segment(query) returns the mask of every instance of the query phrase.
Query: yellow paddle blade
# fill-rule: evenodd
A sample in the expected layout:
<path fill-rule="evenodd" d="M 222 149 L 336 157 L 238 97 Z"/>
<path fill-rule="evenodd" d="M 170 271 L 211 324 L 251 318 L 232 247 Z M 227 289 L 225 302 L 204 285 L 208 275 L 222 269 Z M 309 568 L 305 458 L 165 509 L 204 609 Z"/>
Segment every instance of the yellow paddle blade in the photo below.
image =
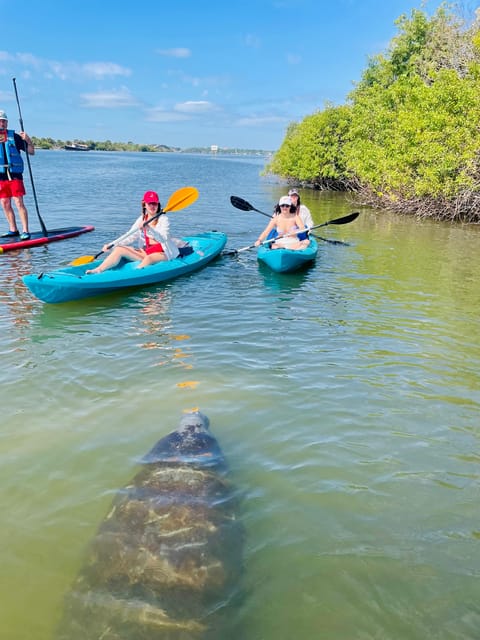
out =
<path fill-rule="evenodd" d="M 76 259 L 75 259 L 69 263 L 72 266 L 81 266 L 92 262 L 95 260 L 95 256 L 84 255 Z"/>
<path fill-rule="evenodd" d="M 184 187 L 179 189 L 171 195 L 166 205 L 163 209 L 164 212 L 175 211 L 180 210 L 188 206 L 194 202 L 198 199 L 199 194 L 198 190 L 194 187 Z"/>

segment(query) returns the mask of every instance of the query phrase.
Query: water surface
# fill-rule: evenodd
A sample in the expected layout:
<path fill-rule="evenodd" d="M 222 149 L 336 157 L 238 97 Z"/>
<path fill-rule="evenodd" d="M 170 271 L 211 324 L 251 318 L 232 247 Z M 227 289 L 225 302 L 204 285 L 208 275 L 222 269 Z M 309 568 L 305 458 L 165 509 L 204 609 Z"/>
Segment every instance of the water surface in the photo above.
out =
<path fill-rule="evenodd" d="M 138 214 L 143 191 L 157 189 L 163 202 L 180 186 L 197 186 L 201 196 L 193 206 L 170 215 L 172 228 L 180 234 L 215 229 L 227 232 L 229 249 L 251 245 L 268 221 L 263 215 L 233 209 L 228 198 L 237 194 L 268 214 L 285 188 L 275 180 L 260 177 L 262 158 L 153 154 L 42 152 L 33 157 L 32 167 L 41 214 L 48 228 L 93 223 L 96 231 L 68 241 L 0 256 L 1 389 L 3 418 L 0 433 L 0 478 L 1 640 L 50 640 L 65 594 L 82 562 L 84 550 L 106 513 L 115 491 L 136 473 L 139 457 L 177 424 L 183 410 L 198 407 L 206 413 L 232 468 L 233 478 L 243 494 L 243 518 L 247 533 L 243 595 L 232 612 L 232 638 L 239 640 L 344 639 L 367 640 L 478 639 L 480 624 L 480 526 L 478 516 L 480 465 L 480 346 L 478 267 L 480 228 L 418 221 L 355 207 L 344 195 L 301 192 L 317 223 L 358 210 L 362 215 L 350 225 L 320 229 L 321 236 L 350 242 L 349 246 L 321 242 L 316 265 L 299 274 L 275 275 L 257 263 L 254 250 L 221 258 L 202 271 L 164 285 L 62 305 L 47 305 L 33 298 L 20 281 L 21 274 L 61 267 L 77 256 L 95 253 L 127 228 Z M 28 203 L 33 230 L 39 227 L 27 177 Z"/>

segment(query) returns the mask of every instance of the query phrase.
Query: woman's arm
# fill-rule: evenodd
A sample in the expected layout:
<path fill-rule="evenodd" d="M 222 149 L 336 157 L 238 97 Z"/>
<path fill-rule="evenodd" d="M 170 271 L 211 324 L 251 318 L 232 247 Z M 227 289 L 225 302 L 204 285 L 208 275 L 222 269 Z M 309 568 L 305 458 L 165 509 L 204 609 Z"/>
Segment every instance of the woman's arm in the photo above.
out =
<path fill-rule="evenodd" d="M 267 226 L 258 237 L 258 238 L 255 244 L 259 244 L 264 240 L 266 239 L 270 231 L 274 228 L 275 224 L 275 220 L 273 218 L 268 224 Z"/>

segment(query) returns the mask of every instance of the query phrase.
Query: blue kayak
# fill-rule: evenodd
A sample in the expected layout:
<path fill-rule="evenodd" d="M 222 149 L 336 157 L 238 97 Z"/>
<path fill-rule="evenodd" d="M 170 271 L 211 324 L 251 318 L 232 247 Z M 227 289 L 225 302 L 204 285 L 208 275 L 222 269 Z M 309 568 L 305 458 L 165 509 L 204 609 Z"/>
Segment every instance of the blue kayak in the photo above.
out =
<path fill-rule="evenodd" d="M 258 260 L 266 264 L 271 269 L 276 272 L 283 273 L 293 272 L 298 270 L 315 260 L 318 249 L 318 243 L 314 237 L 310 236 L 310 243 L 306 248 L 295 250 L 283 248 L 275 249 L 271 249 L 269 245 L 259 245 L 257 255 Z"/>
<path fill-rule="evenodd" d="M 97 274 L 86 274 L 85 270 L 94 268 L 100 264 L 101 260 L 78 266 L 68 267 L 53 271 L 26 275 L 22 277 L 23 282 L 36 297 L 45 302 L 52 303 L 60 303 L 104 294 L 128 288 L 161 283 L 203 268 L 223 251 L 227 238 L 226 234 L 212 231 L 182 238 L 191 248 L 190 252 L 183 250 L 185 254 L 172 260 L 159 262 L 141 269 L 137 268 L 138 262 L 123 261 L 116 267 Z"/>

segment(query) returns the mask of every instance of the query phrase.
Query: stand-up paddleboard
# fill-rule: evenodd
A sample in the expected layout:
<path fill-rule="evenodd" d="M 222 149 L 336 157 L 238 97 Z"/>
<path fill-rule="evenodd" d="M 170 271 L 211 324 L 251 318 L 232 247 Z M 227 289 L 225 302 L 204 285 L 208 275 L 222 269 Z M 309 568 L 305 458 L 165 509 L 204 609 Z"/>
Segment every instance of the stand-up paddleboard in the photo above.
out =
<path fill-rule="evenodd" d="M 22 249 L 41 245 L 74 237 L 94 230 L 94 226 L 89 225 L 85 226 L 76 226 L 49 230 L 47 236 L 42 231 L 32 232 L 31 237 L 27 240 L 21 240 L 19 236 L 9 237 L 0 237 L 0 253 L 12 250 Z"/>

